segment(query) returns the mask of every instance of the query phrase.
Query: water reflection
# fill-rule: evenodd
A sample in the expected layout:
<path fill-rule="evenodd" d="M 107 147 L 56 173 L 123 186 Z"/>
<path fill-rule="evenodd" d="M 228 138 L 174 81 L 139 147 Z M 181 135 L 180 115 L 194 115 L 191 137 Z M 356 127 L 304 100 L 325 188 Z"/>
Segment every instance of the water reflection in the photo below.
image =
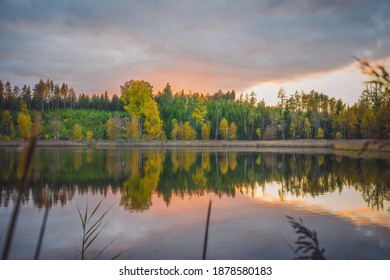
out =
<path fill-rule="evenodd" d="M 259 188 L 264 190 L 267 184 L 278 183 L 278 199 L 282 201 L 287 197 L 315 197 L 326 194 L 342 192 L 343 188 L 351 188 L 359 192 L 369 208 L 389 210 L 386 205 L 390 200 L 390 175 L 389 171 L 390 160 L 380 159 L 358 159 L 330 154 L 295 154 L 248 152 L 242 153 L 230 152 L 179 150 L 99 149 L 37 149 L 32 166 L 29 186 L 24 195 L 24 203 L 31 201 L 38 208 L 45 207 L 47 203 L 64 205 L 74 197 L 76 193 L 98 193 L 104 196 L 109 192 L 120 193 L 120 203 L 127 211 L 145 211 L 151 207 L 153 193 L 163 198 L 164 202 L 169 205 L 173 195 L 186 196 L 195 196 L 212 193 L 234 197 L 237 191 L 253 196 Z M 8 208 L 10 201 L 15 199 L 17 181 L 20 176 L 20 151 L 16 149 L 1 149 L 0 165 L 1 169 L 1 180 L 0 205 Z"/>

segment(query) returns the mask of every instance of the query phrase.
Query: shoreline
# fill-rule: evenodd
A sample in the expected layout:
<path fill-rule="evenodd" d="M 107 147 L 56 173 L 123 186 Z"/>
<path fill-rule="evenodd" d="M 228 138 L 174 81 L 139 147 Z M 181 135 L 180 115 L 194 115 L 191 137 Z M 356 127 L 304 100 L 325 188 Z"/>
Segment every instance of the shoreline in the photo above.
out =
<path fill-rule="evenodd" d="M 91 147 L 95 148 L 116 147 L 160 148 L 254 148 L 258 149 L 263 148 L 322 148 L 338 150 L 355 151 L 363 151 L 390 152 L 390 140 L 308 140 L 285 140 L 263 141 L 233 140 L 176 140 L 178 141 L 168 140 L 163 141 L 157 140 L 146 140 L 132 141 L 126 140 L 110 141 L 104 140 L 98 141 L 94 140 L 90 141 L 86 140 L 82 140 L 78 141 L 74 140 L 38 140 L 36 146 L 39 147 Z M 0 147 L 19 147 L 23 146 L 28 142 L 25 140 L 1 140 Z"/>

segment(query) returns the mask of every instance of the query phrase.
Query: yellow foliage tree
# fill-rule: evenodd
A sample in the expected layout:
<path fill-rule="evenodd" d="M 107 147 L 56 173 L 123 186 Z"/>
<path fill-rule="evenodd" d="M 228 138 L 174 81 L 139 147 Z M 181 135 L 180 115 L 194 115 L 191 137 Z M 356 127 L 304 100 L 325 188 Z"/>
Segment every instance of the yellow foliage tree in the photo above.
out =
<path fill-rule="evenodd" d="M 195 108 L 192 114 L 193 118 L 194 118 L 196 123 L 198 124 L 202 124 L 204 121 L 207 113 L 207 109 L 203 102 L 203 99 L 199 98 L 196 102 L 195 104 Z"/>
<path fill-rule="evenodd" d="M 139 122 L 138 118 L 134 117 L 132 117 L 131 121 L 126 123 L 126 131 L 128 138 L 135 140 L 139 139 Z"/>
<path fill-rule="evenodd" d="M 226 152 L 225 154 L 223 154 L 219 162 L 219 165 L 221 173 L 224 175 L 228 172 L 228 160 Z"/>
<path fill-rule="evenodd" d="M 89 129 L 86 133 L 86 138 L 87 140 L 91 140 L 93 137 L 93 132 L 90 130 Z"/>
<path fill-rule="evenodd" d="M 237 137 L 237 128 L 234 122 L 232 122 L 229 127 L 228 134 L 228 138 L 231 140 L 235 140 Z"/>
<path fill-rule="evenodd" d="M 225 118 L 221 118 L 223 119 L 221 120 L 219 129 L 220 133 L 221 139 L 227 140 L 228 134 L 228 123 L 226 119 Z"/>
<path fill-rule="evenodd" d="M 304 136 L 306 139 L 310 139 L 311 137 L 311 124 L 308 118 L 306 117 L 304 120 Z"/>
<path fill-rule="evenodd" d="M 22 139 L 28 139 L 30 136 L 32 124 L 32 121 L 30 116 L 31 115 L 20 112 L 18 115 L 18 117 L 17 122 L 19 127 L 20 135 Z"/>
<path fill-rule="evenodd" d="M 73 138 L 76 140 L 81 140 L 83 137 L 82 130 L 82 126 L 80 124 L 76 123 L 77 124 L 74 124 L 73 134 Z"/>
<path fill-rule="evenodd" d="M 195 130 L 188 121 L 187 122 L 186 121 L 182 127 L 182 134 L 185 140 L 195 140 L 196 138 L 196 132 Z"/>
<path fill-rule="evenodd" d="M 205 140 L 209 140 L 210 138 L 210 125 L 206 123 L 203 123 L 201 129 L 202 135 L 202 139 Z"/>
<path fill-rule="evenodd" d="M 130 80 L 125 83 L 121 88 L 121 99 L 124 105 L 124 109 L 129 112 L 131 116 L 134 116 L 138 118 L 143 114 L 146 108 L 147 103 L 152 99 L 152 91 L 153 87 L 147 82 L 142 80 Z"/>
<path fill-rule="evenodd" d="M 317 139 L 323 139 L 324 137 L 324 130 L 320 127 L 319 126 L 317 133 Z"/>
<path fill-rule="evenodd" d="M 176 119 L 173 119 L 172 122 L 172 126 L 171 139 L 176 140 L 176 139 L 180 139 L 179 135 L 180 133 L 180 128 L 178 124 Z"/>
<path fill-rule="evenodd" d="M 145 121 L 144 125 L 145 127 L 145 131 L 148 133 L 147 138 L 148 140 L 157 139 L 163 139 L 165 138 L 165 134 L 163 130 L 163 123 L 159 115 L 159 112 L 157 104 L 154 100 L 150 100 L 146 105 L 145 112 L 144 111 L 145 117 Z"/>

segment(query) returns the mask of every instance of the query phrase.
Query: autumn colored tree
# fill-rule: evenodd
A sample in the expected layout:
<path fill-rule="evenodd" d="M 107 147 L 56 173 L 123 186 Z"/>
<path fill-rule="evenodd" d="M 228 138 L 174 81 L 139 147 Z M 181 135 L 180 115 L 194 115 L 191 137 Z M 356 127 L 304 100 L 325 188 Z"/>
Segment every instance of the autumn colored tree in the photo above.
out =
<path fill-rule="evenodd" d="M 135 140 L 139 139 L 140 135 L 139 134 L 139 122 L 137 118 L 132 116 L 131 121 L 130 121 L 126 123 L 126 132 L 129 139 Z"/>
<path fill-rule="evenodd" d="M 146 105 L 145 112 L 144 111 L 145 117 L 145 130 L 147 133 L 147 138 L 148 140 L 157 139 L 166 139 L 165 134 L 163 130 L 163 123 L 161 119 L 160 120 L 159 111 L 157 105 L 157 104 L 154 100 L 150 100 Z"/>
<path fill-rule="evenodd" d="M 227 140 L 228 136 L 228 123 L 226 119 L 224 118 L 223 117 L 220 123 L 219 130 L 221 138 L 221 139 L 226 140 Z"/>
<path fill-rule="evenodd" d="M 172 122 L 172 126 L 171 139 L 175 140 L 180 139 L 180 128 L 176 119 L 173 119 Z"/>
<path fill-rule="evenodd" d="M 320 126 L 317 131 L 317 133 L 316 138 L 319 139 L 323 139 L 324 137 L 324 131 Z"/>
<path fill-rule="evenodd" d="M 308 118 L 306 117 L 304 120 L 304 125 L 303 130 L 305 139 L 310 139 L 311 137 L 311 124 Z"/>
<path fill-rule="evenodd" d="M 337 140 L 339 140 L 343 139 L 342 133 L 339 131 L 337 131 L 334 138 Z"/>
<path fill-rule="evenodd" d="M 91 140 L 93 137 L 93 132 L 91 130 L 87 130 L 86 134 L 86 138 L 87 140 Z"/>
<path fill-rule="evenodd" d="M 32 121 L 28 110 L 26 105 L 22 100 L 20 103 L 20 112 L 18 115 L 17 123 L 18 123 L 20 133 L 20 137 L 23 139 L 28 139 L 30 136 L 32 124 Z"/>
<path fill-rule="evenodd" d="M 140 136 L 142 133 L 142 118 L 144 115 L 145 110 L 148 103 L 152 98 L 152 92 L 153 88 L 148 82 L 141 80 L 131 80 L 124 83 L 125 84 L 119 88 L 121 88 L 121 100 L 124 104 L 124 108 L 132 117 L 136 117 L 140 122 L 139 129 L 140 127 Z"/>
<path fill-rule="evenodd" d="M 30 136 L 32 124 L 31 118 L 30 116 L 23 113 L 19 113 L 18 116 L 17 122 L 19 127 L 20 135 L 21 138 L 24 139 L 28 139 Z"/>
<path fill-rule="evenodd" d="M 122 123 L 119 117 L 118 116 L 114 116 L 107 121 L 107 133 L 108 139 L 115 140 L 119 139 L 120 133 L 122 129 Z"/>
<path fill-rule="evenodd" d="M 186 140 L 195 140 L 196 138 L 196 132 L 195 130 L 187 120 L 182 127 L 182 131 L 183 139 Z"/>
<path fill-rule="evenodd" d="M 209 140 L 210 138 L 210 127 L 207 123 L 203 123 L 201 128 L 202 136 L 202 140 Z"/>
<path fill-rule="evenodd" d="M 205 105 L 204 104 L 203 99 L 198 98 L 195 103 L 195 108 L 192 114 L 193 118 L 194 118 L 196 123 L 198 124 L 202 124 L 205 120 L 206 115 L 207 113 L 207 109 Z"/>
<path fill-rule="evenodd" d="M 75 125 L 74 123 L 73 130 L 73 137 L 75 140 L 79 140 L 83 139 L 82 126 L 80 124 L 76 123 Z"/>
<path fill-rule="evenodd" d="M 229 125 L 228 134 L 228 139 L 231 140 L 235 140 L 237 137 L 237 128 L 234 122 L 233 122 Z"/>

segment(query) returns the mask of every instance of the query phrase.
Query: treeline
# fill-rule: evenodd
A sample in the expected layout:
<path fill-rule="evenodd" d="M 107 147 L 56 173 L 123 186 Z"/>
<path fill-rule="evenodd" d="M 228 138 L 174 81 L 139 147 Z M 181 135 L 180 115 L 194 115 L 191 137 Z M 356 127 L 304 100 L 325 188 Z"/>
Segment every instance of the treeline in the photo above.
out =
<path fill-rule="evenodd" d="M 178 92 L 174 94 L 169 84 L 160 92 L 153 94 L 153 87 L 148 82 L 131 80 L 122 85 L 120 96 L 115 94 L 110 98 L 107 93 L 89 96 L 85 94 L 79 95 L 65 84 L 60 85 L 50 80 L 41 80 L 31 89 L 25 85 L 20 90 L 18 86 L 12 87 L 10 82 L 0 82 L 0 139 L 29 138 L 32 123 L 36 118 L 40 119 L 39 138 L 44 139 L 86 139 L 91 140 L 114 139 L 161 139 L 184 140 L 207 139 L 242 140 L 315 139 L 390 139 L 390 89 L 382 84 L 375 81 L 368 84 L 361 94 L 359 101 L 348 107 L 343 101 L 313 90 L 309 92 L 296 92 L 289 97 L 282 87 L 278 93 L 278 104 L 274 106 L 267 106 L 264 101 L 258 101 L 254 92 L 237 95 L 234 90 L 226 92 L 219 91 L 211 95 L 207 94 Z"/>
<path fill-rule="evenodd" d="M 21 88 L 16 85 L 12 86 L 8 80 L 5 84 L 0 79 L 0 111 L 8 110 L 13 112 L 19 110 L 21 100 L 25 103 L 29 111 L 37 111 L 42 112 L 50 110 L 69 109 L 90 109 L 110 111 L 123 111 L 123 105 L 117 95 L 113 95 L 110 99 L 106 90 L 103 94 L 94 94 L 90 96 L 83 93 L 78 95 L 72 87 L 70 87 L 65 83 L 60 84 L 48 79 L 45 81 L 42 79 L 31 89 L 30 85 L 25 85 Z"/>

